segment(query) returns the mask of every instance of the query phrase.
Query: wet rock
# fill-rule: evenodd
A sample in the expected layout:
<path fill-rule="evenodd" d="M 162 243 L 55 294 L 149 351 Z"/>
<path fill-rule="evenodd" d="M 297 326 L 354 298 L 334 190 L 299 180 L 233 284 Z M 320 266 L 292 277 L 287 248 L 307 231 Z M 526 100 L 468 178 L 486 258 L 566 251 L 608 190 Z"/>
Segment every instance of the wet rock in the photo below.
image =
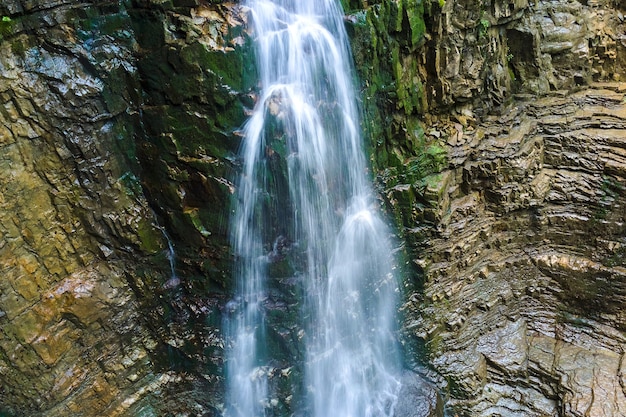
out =
<path fill-rule="evenodd" d="M 406 371 L 401 380 L 402 385 L 398 396 L 398 400 L 394 410 L 394 417 L 443 417 L 443 402 L 435 385 L 415 373 Z"/>
<path fill-rule="evenodd" d="M 594 415 L 613 416 L 623 414 L 626 400 L 620 385 L 619 363 L 624 346 L 624 274 L 619 249 L 623 245 L 626 178 L 614 166 L 620 166 L 624 134 L 623 95 L 621 84 L 599 84 L 569 95 L 558 95 L 528 102 L 518 102 L 501 115 L 489 117 L 477 125 L 476 134 L 481 139 L 456 148 L 438 194 L 421 194 L 438 214 L 431 215 L 432 226 L 421 229 L 422 246 L 414 253 L 425 274 L 424 302 L 410 301 L 405 307 L 414 312 L 406 327 L 420 329 L 416 334 L 424 339 L 430 353 L 430 362 L 448 381 L 451 398 L 448 404 L 455 412 L 479 416 L 502 415 L 584 415 L 585 410 L 593 410 Z"/>
<path fill-rule="evenodd" d="M 395 32 L 392 16 L 402 16 L 401 2 L 382 1 L 353 16 L 355 58 L 362 78 L 365 106 L 374 143 L 372 152 L 382 194 L 404 235 L 416 274 L 411 284 L 423 289 L 407 295 L 405 328 L 424 341 L 429 363 L 446 379 L 451 413 L 476 416 L 531 416 L 583 415 L 585 407 L 596 415 L 616 416 L 624 413 L 624 392 L 616 387 L 622 378 L 615 361 L 624 349 L 623 281 L 625 178 L 623 167 L 624 89 L 618 82 L 624 67 L 620 16 L 609 2 L 489 2 L 445 1 L 416 12 L 426 25 L 421 45 L 413 50 L 403 36 Z M 411 86 L 424 97 L 421 107 L 407 107 L 402 92 L 409 74 L 417 79 Z M 427 165 L 421 157 L 432 146 L 443 148 L 443 163 Z M 394 72 L 381 57 L 383 51 L 402 64 L 402 72 Z M 559 364 L 561 347 L 565 358 L 576 365 Z M 587 84 L 601 79 L 610 83 Z"/>
<path fill-rule="evenodd" d="M 226 158 L 239 139 L 231 130 L 242 121 L 243 108 L 233 87 L 217 81 L 226 78 L 222 68 L 199 68 L 217 56 L 224 60 L 235 47 L 246 42 L 239 15 L 220 6 L 163 5 L 154 16 L 142 8 L 158 4 L 48 2 L 3 2 L 0 14 L 10 15 L 12 26 L 0 36 L 0 264 L 4 273 L 0 288 L 0 318 L 4 330 L 0 338 L 0 409 L 8 414 L 37 416 L 160 415 L 168 409 L 201 414 L 219 404 L 222 339 L 218 328 L 221 295 L 209 295 L 228 273 L 228 252 L 223 223 L 232 186 L 227 180 L 230 163 Z M 141 69 L 149 61 L 150 45 L 136 29 L 151 27 L 159 54 L 175 50 L 164 69 L 165 77 L 153 90 Z M 173 276 L 167 253 L 169 234 L 178 250 L 176 272 Z M 207 138 L 198 129 L 196 137 L 182 131 L 194 124 L 212 134 Z M 150 100 L 168 94 L 167 104 Z M 201 245 L 185 251 L 188 239 Z M 173 88 L 164 84 L 179 75 Z M 186 47 L 194 48 L 194 54 L 182 53 Z M 167 188 L 165 178 L 172 178 L 172 186 Z M 161 151 L 169 165 L 157 156 Z M 189 39 L 177 37 L 187 31 Z M 196 88 L 196 80 L 207 89 Z"/>
<path fill-rule="evenodd" d="M 80 3 L 9 0 L 0 5 L 0 13 L 14 22 L 0 39 L 0 259 L 4 274 L 0 284 L 0 409 L 31 415 L 159 415 L 171 410 L 192 415 L 217 414 L 220 406 L 223 339 L 218 326 L 230 283 L 228 241 L 225 228 L 240 137 L 236 132 L 254 101 L 255 75 L 250 63 L 246 11 L 233 2 L 157 1 Z M 372 134 L 371 152 L 383 195 L 402 230 L 416 272 L 406 304 L 407 327 L 424 343 L 428 362 L 448 381 L 449 407 L 461 415 L 581 415 L 616 416 L 624 414 L 625 245 L 624 85 L 617 83 L 626 64 L 622 5 L 605 2 L 514 1 L 476 2 L 462 0 L 430 3 L 386 0 L 369 2 L 343 1 L 351 10 L 360 9 L 347 19 L 363 85 L 366 130 Z M 409 381 L 397 409 L 407 415 L 432 415 L 439 406 L 433 389 Z M 277 280 L 267 306 L 278 322 L 290 317 L 292 287 L 287 266 L 274 262 Z M 300 335 L 297 327 L 275 328 L 276 349 L 293 356 L 287 341 Z M 177 257 L 176 275 L 171 272 L 164 229 L 171 238 Z M 277 383 L 287 393 L 296 377 L 285 376 Z M 613 81 L 573 92 L 593 80 Z M 414 407 L 420 397 L 432 399 L 422 408 Z"/>

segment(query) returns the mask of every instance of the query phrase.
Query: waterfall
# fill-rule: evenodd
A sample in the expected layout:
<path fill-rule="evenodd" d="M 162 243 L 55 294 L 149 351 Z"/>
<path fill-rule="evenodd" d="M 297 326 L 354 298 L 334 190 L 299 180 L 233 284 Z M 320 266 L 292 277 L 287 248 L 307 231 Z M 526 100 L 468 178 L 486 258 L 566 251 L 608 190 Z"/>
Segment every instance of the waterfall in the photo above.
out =
<path fill-rule="evenodd" d="M 297 265 L 305 296 L 300 314 L 305 355 L 303 393 L 306 410 L 292 410 L 316 417 L 392 417 L 399 384 L 399 354 L 395 338 L 398 285 L 394 275 L 390 232 L 380 217 L 368 178 L 354 90 L 351 57 L 341 9 L 336 0 L 249 0 L 256 40 L 256 53 L 261 89 L 254 112 L 245 127 L 245 139 L 241 153 L 242 165 L 236 209 L 231 224 L 233 246 L 236 256 L 237 297 L 229 303 L 226 329 L 232 344 L 227 353 L 227 416 L 254 417 L 268 415 L 269 399 L 268 371 L 272 354 L 267 349 L 264 309 L 269 264 L 291 244 L 293 263 Z M 284 170 L 284 180 L 277 174 L 277 170 Z"/>
<path fill-rule="evenodd" d="M 156 220 L 157 216 L 155 212 L 151 211 L 155 220 L 155 226 L 161 233 L 167 244 L 166 258 L 168 259 L 170 270 L 170 278 L 163 284 L 162 289 L 172 289 L 178 287 L 181 283 L 180 279 L 177 275 L 176 270 L 176 253 L 174 249 L 173 243 L 169 235 L 164 227 L 159 224 Z"/>

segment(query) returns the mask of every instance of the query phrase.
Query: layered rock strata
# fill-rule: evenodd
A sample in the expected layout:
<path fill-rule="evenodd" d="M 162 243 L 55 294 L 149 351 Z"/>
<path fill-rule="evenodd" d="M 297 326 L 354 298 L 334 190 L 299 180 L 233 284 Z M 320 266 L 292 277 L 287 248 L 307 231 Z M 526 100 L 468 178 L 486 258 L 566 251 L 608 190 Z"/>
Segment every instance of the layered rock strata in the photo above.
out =
<path fill-rule="evenodd" d="M 425 181 L 422 194 L 429 202 L 420 206 L 418 196 L 411 206 L 434 226 L 419 225 L 406 232 L 422 245 L 415 263 L 424 271 L 426 282 L 422 300 L 417 296 L 410 305 L 413 313 L 406 325 L 426 342 L 430 363 L 447 379 L 451 407 L 461 415 L 484 416 L 502 415 L 513 416 L 617 416 L 625 413 L 626 399 L 623 383 L 623 355 L 626 343 L 624 306 L 626 302 L 625 235 L 626 173 L 624 169 L 626 142 L 626 120 L 625 87 L 621 84 L 599 84 L 569 95 L 557 93 L 534 101 L 519 101 L 475 127 L 450 128 L 449 168 Z"/>
<path fill-rule="evenodd" d="M 0 265 L 0 413 L 35 416 L 165 415 L 171 410 L 188 415 L 217 415 L 222 402 L 222 339 L 219 326 L 231 286 L 226 225 L 239 139 L 237 131 L 254 101 L 254 72 L 244 12 L 237 3 L 187 0 L 94 1 L 8 1 L 0 5 Z M 409 0 L 345 1 L 345 7 L 360 10 L 347 18 L 360 75 L 374 169 L 383 196 L 403 235 L 414 274 L 407 276 L 405 336 L 419 339 L 426 364 L 439 373 L 451 413 L 472 416 L 623 415 L 624 411 L 625 182 L 624 87 L 618 82 L 624 70 L 623 4 L 600 1 L 422 2 Z M 284 265 L 277 265 L 267 308 L 277 324 L 271 340 L 286 359 L 300 355 L 292 341 L 300 335 L 288 318 L 297 305 L 297 285 Z M 283 362 L 266 372 L 275 373 L 286 392 L 299 376 Z M 420 391 L 408 384 L 410 397 Z M 587 84 L 610 79 L 613 84 Z"/>
<path fill-rule="evenodd" d="M 416 6 L 411 2 L 382 1 L 352 15 L 355 54 L 364 83 L 365 106 L 373 139 L 373 158 L 381 190 L 404 235 L 416 279 L 407 281 L 406 333 L 423 341 L 413 348 L 426 354 L 429 365 L 444 376 L 450 413 L 471 416 L 526 416 L 581 415 L 616 416 L 624 413 L 623 367 L 624 335 L 624 207 L 623 138 L 624 93 L 622 84 L 588 84 L 603 80 L 617 81 L 623 76 L 624 44 L 621 5 L 604 2 L 479 2 L 449 1 Z"/>

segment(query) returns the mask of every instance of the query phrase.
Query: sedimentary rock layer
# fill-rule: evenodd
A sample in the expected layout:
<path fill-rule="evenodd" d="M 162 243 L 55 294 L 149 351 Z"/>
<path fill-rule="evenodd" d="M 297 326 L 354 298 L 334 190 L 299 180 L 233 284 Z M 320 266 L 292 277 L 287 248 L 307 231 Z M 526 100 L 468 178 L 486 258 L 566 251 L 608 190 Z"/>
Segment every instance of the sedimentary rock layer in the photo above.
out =
<path fill-rule="evenodd" d="M 422 211 L 424 219 L 434 219 L 431 230 L 415 229 L 424 245 L 415 261 L 424 272 L 425 288 L 422 301 L 410 304 L 413 312 L 406 325 L 427 342 L 431 364 L 447 378 L 451 408 L 472 416 L 506 415 L 511 416 L 616 416 L 626 413 L 626 398 L 623 386 L 623 354 L 626 343 L 626 255 L 626 172 L 623 167 L 626 145 L 626 87 L 622 84 L 597 84 L 573 94 L 555 93 L 533 101 L 521 100 L 475 126 L 449 127 L 450 131 L 459 133 L 449 147 L 450 167 L 427 182 L 425 194 L 432 197 Z"/>

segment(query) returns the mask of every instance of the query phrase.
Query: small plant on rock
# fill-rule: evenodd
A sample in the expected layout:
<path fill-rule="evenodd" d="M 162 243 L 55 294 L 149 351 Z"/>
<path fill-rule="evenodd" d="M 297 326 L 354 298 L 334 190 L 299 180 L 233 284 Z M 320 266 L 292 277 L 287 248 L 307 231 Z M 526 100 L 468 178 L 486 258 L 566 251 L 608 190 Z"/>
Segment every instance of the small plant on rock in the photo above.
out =
<path fill-rule="evenodd" d="M 491 24 L 489 20 L 486 17 L 484 11 L 479 21 L 479 37 L 481 38 L 485 37 L 489 28 Z"/>
<path fill-rule="evenodd" d="M 11 18 L 8 16 L 3 16 L 0 20 L 0 40 L 1 40 L 12 33 L 13 26 L 13 22 Z"/>

